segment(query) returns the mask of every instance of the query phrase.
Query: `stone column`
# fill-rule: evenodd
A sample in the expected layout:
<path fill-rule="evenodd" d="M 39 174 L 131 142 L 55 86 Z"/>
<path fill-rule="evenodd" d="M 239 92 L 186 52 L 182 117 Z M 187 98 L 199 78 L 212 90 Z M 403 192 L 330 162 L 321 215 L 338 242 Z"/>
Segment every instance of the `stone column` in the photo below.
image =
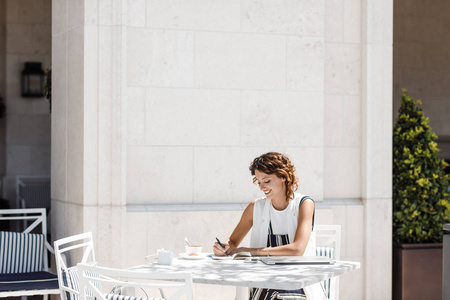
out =
<path fill-rule="evenodd" d="M 362 144 L 361 152 L 362 196 L 364 205 L 365 251 L 365 263 L 362 267 L 365 271 L 365 299 L 391 299 L 392 231 L 392 94 L 392 62 L 393 18 L 393 0 L 378 1 L 370 0 L 362 0 L 362 105 L 361 118 L 362 132 L 361 136 Z"/>
<path fill-rule="evenodd" d="M 52 117 L 52 201 L 55 239 L 92 230 L 94 235 L 97 259 L 107 265 L 119 265 L 121 260 L 119 248 L 126 229 L 124 225 L 125 215 L 125 158 L 126 74 L 125 60 L 126 48 L 126 32 L 125 21 L 127 9 L 125 0 L 114 1 L 53 1 L 52 24 L 53 108 Z"/>

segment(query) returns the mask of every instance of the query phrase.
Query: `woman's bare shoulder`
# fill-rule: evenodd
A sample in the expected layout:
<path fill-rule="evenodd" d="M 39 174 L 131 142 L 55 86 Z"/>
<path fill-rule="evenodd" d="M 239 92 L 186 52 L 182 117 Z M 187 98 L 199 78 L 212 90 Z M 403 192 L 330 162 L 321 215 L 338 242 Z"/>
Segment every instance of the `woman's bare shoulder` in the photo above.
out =
<path fill-rule="evenodd" d="M 256 199 L 252 201 L 247 205 L 246 210 L 250 209 L 250 210 L 254 211 L 253 210 L 255 206 L 256 201 L 258 201 L 258 199 Z"/>
<path fill-rule="evenodd" d="M 299 210 L 300 214 L 305 213 L 310 213 L 314 212 L 315 206 L 315 204 L 313 200 L 311 199 L 305 199 L 301 204 Z"/>

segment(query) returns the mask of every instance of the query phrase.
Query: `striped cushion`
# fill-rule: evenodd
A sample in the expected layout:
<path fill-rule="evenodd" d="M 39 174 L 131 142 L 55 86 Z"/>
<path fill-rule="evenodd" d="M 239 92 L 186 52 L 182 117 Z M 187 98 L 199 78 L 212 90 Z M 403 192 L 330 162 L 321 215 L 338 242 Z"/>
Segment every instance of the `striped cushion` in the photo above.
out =
<path fill-rule="evenodd" d="M 326 257 L 332 259 L 333 259 L 334 255 L 334 248 L 332 247 L 316 247 L 316 256 Z"/>
<path fill-rule="evenodd" d="M 0 274 L 6 274 L 21 273 L 38 272 L 43 270 L 43 262 L 44 244 L 45 238 L 43 234 L 30 234 L 14 232 L 8 232 L 0 231 Z"/>
<path fill-rule="evenodd" d="M 80 291 L 79 286 L 79 272 L 77 266 L 73 266 L 75 267 L 71 267 L 66 270 L 62 270 L 62 278 L 64 286 L 65 286 L 78 292 Z M 69 293 L 71 292 L 66 291 L 66 296 L 67 300 L 79 300 L 79 294 Z M 93 266 L 96 266 L 98 262 L 94 261 L 86 264 Z"/>
<path fill-rule="evenodd" d="M 64 286 L 65 286 L 76 291 L 79 291 L 79 279 L 78 270 L 76 266 L 75 266 L 62 271 L 62 278 Z M 67 300 L 76 300 L 80 299 L 78 294 L 74 294 L 67 291 L 66 292 L 66 296 Z"/>
<path fill-rule="evenodd" d="M 332 247 L 316 247 L 316 256 L 326 257 L 332 259 L 334 258 L 334 248 Z M 330 285 L 331 279 L 330 279 L 323 281 L 322 285 L 326 295 L 327 295 L 328 299 L 330 299 L 331 292 Z"/>

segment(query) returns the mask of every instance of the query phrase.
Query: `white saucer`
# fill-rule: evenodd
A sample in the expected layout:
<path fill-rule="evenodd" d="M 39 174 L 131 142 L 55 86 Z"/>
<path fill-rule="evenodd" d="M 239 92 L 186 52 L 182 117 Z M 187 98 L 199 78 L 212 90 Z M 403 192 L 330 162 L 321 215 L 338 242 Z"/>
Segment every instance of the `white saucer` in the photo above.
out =
<path fill-rule="evenodd" d="M 179 258 L 183 259 L 194 260 L 199 260 L 204 259 L 208 257 L 209 253 L 201 253 L 198 255 L 189 255 L 186 253 L 180 253 L 179 256 Z"/>

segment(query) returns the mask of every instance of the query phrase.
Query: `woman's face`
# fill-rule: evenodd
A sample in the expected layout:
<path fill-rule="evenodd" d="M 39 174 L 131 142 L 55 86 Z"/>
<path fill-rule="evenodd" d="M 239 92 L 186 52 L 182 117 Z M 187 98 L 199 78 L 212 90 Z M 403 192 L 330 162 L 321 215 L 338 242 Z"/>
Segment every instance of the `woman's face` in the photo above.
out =
<path fill-rule="evenodd" d="M 260 190 L 264 192 L 265 196 L 269 199 L 273 200 L 275 199 L 286 200 L 286 192 L 285 179 L 277 177 L 275 174 L 266 174 L 255 169 L 255 174 L 256 182 L 259 186 Z"/>

